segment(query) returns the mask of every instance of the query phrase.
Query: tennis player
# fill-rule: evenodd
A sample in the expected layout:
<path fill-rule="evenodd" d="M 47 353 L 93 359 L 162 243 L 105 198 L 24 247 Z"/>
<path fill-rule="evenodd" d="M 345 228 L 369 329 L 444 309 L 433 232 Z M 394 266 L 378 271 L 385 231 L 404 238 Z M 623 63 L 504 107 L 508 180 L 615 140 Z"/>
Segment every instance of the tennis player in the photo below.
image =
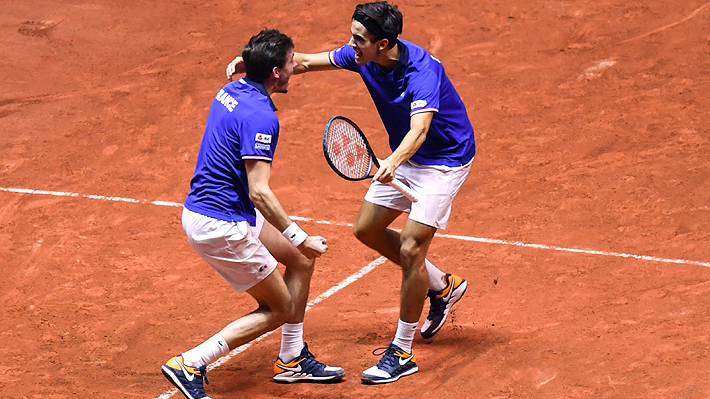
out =
<path fill-rule="evenodd" d="M 452 201 L 469 173 L 475 152 L 474 133 L 463 102 L 445 73 L 441 62 L 422 48 L 397 36 L 402 33 L 403 18 L 397 7 L 384 1 L 356 5 L 350 27 L 351 38 L 348 44 L 329 52 L 314 54 L 295 53 L 295 74 L 312 71 L 343 69 L 359 73 L 370 93 L 388 134 L 392 154 L 380 162 L 380 168 L 375 174 L 355 223 L 354 234 L 360 241 L 402 267 L 400 315 L 394 339 L 384 351 L 380 362 L 361 373 L 363 383 L 389 383 L 418 370 L 412 350 L 412 343 L 426 296 L 430 299 L 430 310 L 421 327 L 421 335 L 426 339 L 432 338 L 443 325 L 451 308 L 464 294 L 468 283 L 459 276 L 443 272 L 426 259 L 427 250 L 437 229 L 445 229 L 450 215 Z M 387 183 L 396 178 L 408 184 L 420 197 L 419 202 L 411 202 Z M 388 227 L 403 211 L 409 214 L 401 234 Z M 238 56 L 227 66 L 227 78 L 244 69 L 244 61 Z"/>
<path fill-rule="evenodd" d="M 291 220 L 269 186 L 272 159 L 279 137 L 279 123 L 275 113 L 276 109 L 270 97 L 274 93 L 286 93 L 295 65 L 292 39 L 276 30 L 264 30 L 251 38 L 243 53 L 246 76 L 223 87 L 213 99 L 198 156 L 190 191 L 184 203 L 182 223 L 189 242 L 201 257 L 227 280 L 237 292 L 248 292 L 257 302 L 259 308 L 237 319 L 200 345 L 170 359 L 161 368 L 163 375 L 188 398 L 205 398 L 206 366 L 238 347 L 283 324 L 280 351 L 274 366 L 274 381 L 287 383 L 303 381 L 318 382 L 332 382 L 342 379 L 344 372 L 341 367 L 329 367 L 315 359 L 303 340 L 303 321 L 315 259 L 327 250 L 326 239 L 319 236 L 310 236 Z M 278 261 L 286 266 L 284 277 L 276 268 Z"/>

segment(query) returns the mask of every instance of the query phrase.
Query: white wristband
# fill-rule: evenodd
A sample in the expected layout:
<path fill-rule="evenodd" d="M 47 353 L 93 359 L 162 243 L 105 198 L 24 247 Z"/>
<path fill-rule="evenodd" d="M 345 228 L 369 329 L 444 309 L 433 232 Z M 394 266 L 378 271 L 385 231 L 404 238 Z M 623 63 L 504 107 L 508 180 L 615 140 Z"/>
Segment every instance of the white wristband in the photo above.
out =
<path fill-rule="evenodd" d="M 295 247 L 297 247 L 306 240 L 308 236 L 306 232 L 301 229 L 295 222 L 292 222 L 282 233 L 287 240 Z"/>

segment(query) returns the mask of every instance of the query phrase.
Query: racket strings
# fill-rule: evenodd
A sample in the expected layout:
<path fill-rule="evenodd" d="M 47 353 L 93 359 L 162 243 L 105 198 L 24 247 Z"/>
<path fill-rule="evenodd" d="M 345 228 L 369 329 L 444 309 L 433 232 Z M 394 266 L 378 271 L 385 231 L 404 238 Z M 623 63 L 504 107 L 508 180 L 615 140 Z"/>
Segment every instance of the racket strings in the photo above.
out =
<path fill-rule="evenodd" d="M 331 161 L 336 168 L 343 174 L 352 179 L 361 179 L 368 176 L 372 167 L 372 160 L 368 151 L 367 146 L 363 138 L 355 128 L 348 122 L 341 120 L 333 120 L 328 129 L 328 133 L 326 144 Z"/>

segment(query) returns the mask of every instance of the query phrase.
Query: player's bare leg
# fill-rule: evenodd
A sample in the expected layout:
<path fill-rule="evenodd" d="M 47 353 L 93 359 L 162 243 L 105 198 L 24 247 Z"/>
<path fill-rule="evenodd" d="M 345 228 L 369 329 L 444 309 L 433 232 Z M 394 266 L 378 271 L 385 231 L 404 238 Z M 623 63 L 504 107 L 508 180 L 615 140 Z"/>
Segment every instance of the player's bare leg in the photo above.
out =
<path fill-rule="evenodd" d="M 265 222 L 260 233 L 260 240 L 277 260 L 286 266 L 283 278 L 294 304 L 294 310 L 293 314 L 282 327 L 281 345 L 278 358 L 274 366 L 274 381 L 285 383 L 305 381 L 316 382 L 329 382 L 340 381 L 344 375 L 344 370 L 339 367 L 330 367 L 316 360 L 314 355 L 310 352 L 303 339 L 303 323 L 308 299 L 310 283 L 314 268 L 315 260 L 307 258 L 296 248 L 270 223 Z"/>
<path fill-rule="evenodd" d="M 389 225 L 403 212 L 364 201 L 360 209 L 354 228 L 354 235 L 362 242 L 379 253 L 384 256 L 397 265 L 401 265 L 400 252 L 402 243 L 401 234 L 389 228 Z M 440 290 L 445 288 L 446 284 L 445 280 L 446 274 L 440 270 L 425 258 L 425 265 L 428 273 L 430 290 Z"/>
<path fill-rule="evenodd" d="M 270 223 L 265 222 L 262 228 L 259 238 L 276 260 L 286 266 L 284 277 L 284 281 L 293 300 L 295 310 L 293 316 L 287 320 L 287 323 L 298 323 L 303 322 L 309 293 L 310 282 L 314 268 L 315 260 L 306 258 L 298 249 L 291 245 L 289 241 L 274 227 Z"/>
<path fill-rule="evenodd" d="M 387 227 L 403 212 L 364 201 L 360 209 L 354 228 L 354 235 L 363 243 L 402 267 L 402 279 L 400 313 L 401 320 L 410 323 L 418 322 L 422 310 L 428 287 L 428 277 L 424 261 L 430 243 L 437 229 L 411 220 L 406 221 L 401 234 Z"/>
<path fill-rule="evenodd" d="M 389 225 L 403 212 L 364 201 L 360 209 L 354 228 L 354 234 L 358 240 L 387 258 L 397 265 L 401 265 L 400 252 L 402 243 L 401 234 L 389 228 Z M 445 274 L 430 262 L 425 259 L 425 264 L 429 277 L 429 288 L 438 290 L 445 287 Z"/>
<path fill-rule="evenodd" d="M 396 264 L 401 265 L 401 248 L 403 240 L 400 234 L 388 227 L 402 212 L 364 201 L 360 209 L 354 228 L 354 234 L 359 240 Z M 467 281 L 456 275 L 444 273 L 425 258 L 425 266 L 427 270 L 429 281 L 429 290 L 428 294 L 431 304 L 429 312 L 422 325 L 421 334 L 424 339 L 430 339 L 438 332 L 443 325 L 451 308 L 463 295 L 467 287 Z"/>
<path fill-rule="evenodd" d="M 279 327 L 283 323 L 292 318 L 295 312 L 295 307 L 283 278 L 276 268 L 268 277 L 246 291 L 256 300 L 259 306 L 256 310 L 234 321 L 222 329 L 219 334 L 227 341 L 229 348 L 233 349 L 247 343 L 265 333 Z"/>
<path fill-rule="evenodd" d="M 206 376 L 206 366 L 219 358 L 228 354 L 230 350 L 248 342 L 263 334 L 276 328 L 290 318 L 294 313 L 293 302 L 281 275 L 275 268 L 267 277 L 246 292 L 256 299 L 258 306 L 257 310 L 239 318 L 223 328 L 220 332 L 194 348 L 168 360 L 161 368 L 163 374 L 170 381 L 187 397 L 198 398 L 208 398 L 205 393 L 204 384 L 208 382 Z"/>
<path fill-rule="evenodd" d="M 431 285 L 428 278 L 427 268 L 431 268 L 444 276 L 434 265 L 426 265 L 425 256 L 432 238 L 438 229 L 411 220 L 407 220 L 401 234 L 389 228 L 389 225 L 403 212 L 364 201 L 359 211 L 353 231 L 358 240 L 403 268 L 402 301 L 410 296 L 410 291 L 419 292 L 422 288 L 418 286 L 422 265 L 424 265 L 424 272 L 427 277 L 427 286 Z M 421 310 L 415 315 L 417 306 L 410 308 L 409 301 L 404 306 L 401 315 L 412 321 L 418 320 Z M 426 290 L 421 296 L 425 298 Z M 407 257 L 406 261 L 403 256 Z"/>
<path fill-rule="evenodd" d="M 380 362 L 362 373 L 361 379 L 364 383 L 375 384 L 391 382 L 418 371 L 412 351 L 412 343 L 425 300 L 426 292 L 432 298 L 432 293 L 437 294 L 441 287 L 432 289 L 433 284 L 442 284 L 445 289 L 450 286 L 440 281 L 440 276 L 452 281 L 456 278 L 459 285 L 458 289 L 448 290 L 459 296 L 452 301 L 435 300 L 444 303 L 443 313 L 438 307 L 431 307 L 430 312 L 425 321 L 426 329 L 421 330 L 431 334 L 427 338 L 431 338 L 439 329 L 443 323 L 450 308 L 465 290 L 465 280 L 442 272 L 426 260 L 426 254 L 437 229 L 410 219 L 406 221 L 401 234 L 388 227 L 402 212 L 364 201 L 361 207 L 354 228 L 354 234 L 360 241 L 402 267 L 402 282 L 400 296 L 400 317 L 395 338 L 386 349 Z M 430 318 L 436 319 L 433 324 Z"/>
<path fill-rule="evenodd" d="M 389 228 L 389 226 L 402 212 L 398 210 L 391 209 L 365 201 L 363 201 L 356 220 L 353 230 L 355 237 L 364 244 L 373 249 L 397 265 L 401 265 L 400 256 L 401 239 L 399 233 Z"/>
<path fill-rule="evenodd" d="M 403 376 L 415 373 L 418 369 L 412 350 L 412 343 L 429 285 L 429 280 L 425 262 L 426 252 L 437 229 L 411 220 L 406 221 L 401 235 L 388 227 L 402 212 L 377 205 L 365 201 L 361 207 L 353 232 L 359 240 L 402 267 L 402 281 L 400 295 L 400 314 L 397 330 L 393 340 L 382 353 L 383 356 L 379 362 L 362 373 L 361 377 L 362 383 L 375 384 L 395 381 Z"/>
<path fill-rule="evenodd" d="M 400 319 L 408 323 L 417 323 L 421 315 L 429 285 L 428 275 L 425 265 L 426 254 L 437 229 L 409 219 L 405 223 L 400 237 L 401 241 L 400 254 L 400 265 L 402 269 L 402 283 L 400 297 Z"/>

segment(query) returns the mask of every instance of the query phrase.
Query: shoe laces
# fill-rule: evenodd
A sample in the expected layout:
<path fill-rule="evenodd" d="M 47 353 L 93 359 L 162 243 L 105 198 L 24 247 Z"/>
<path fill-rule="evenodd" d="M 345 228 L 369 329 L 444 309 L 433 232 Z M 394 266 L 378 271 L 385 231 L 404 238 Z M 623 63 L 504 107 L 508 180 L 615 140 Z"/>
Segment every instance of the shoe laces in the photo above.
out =
<path fill-rule="evenodd" d="M 306 358 L 315 359 L 315 355 L 309 350 L 307 344 L 304 343 L 304 346 L 302 350 L 304 353 L 305 351 L 304 356 Z"/>
<path fill-rule="evenodd" d="M 316 368 L 326 367 L 326 365 L 316 360 L 316 356 L 308 349 L 307 344 L 304 343 L 304 347 L 302 353 L 305 360 L 304 363 L 304 367 L 308 367 L 309 369 Z"/>
<path fill-rule="evenodd" d="M 446 307 L 447 303 L 446 302 L 443 298 L 437 298 L 437 293 L 433 291 L 429 291 L 427 295 L 430 299 L 430 314 L 433 313 L 437 313 L 443 311 Z"/>
<path fill-rule="evenodd" d="M 387 347 L 380 347 L 373 350 L 373 355 L 378 356 L 383 356 L 378 362 L 376 367 L 381 368 L 380 366 L 388 366 L 393 367 L 396 363 L 396 354 L 398 350 L 394 345 L 390 345 Z"/>
<path fill-rule="evenodd" d="M 205 365 L 202 366 L 198 368 L 198 369 L 203 379 L 204 383 L 209 384 L 208 379 L 207 381 L 206 373 L 207 369 Z"/>

